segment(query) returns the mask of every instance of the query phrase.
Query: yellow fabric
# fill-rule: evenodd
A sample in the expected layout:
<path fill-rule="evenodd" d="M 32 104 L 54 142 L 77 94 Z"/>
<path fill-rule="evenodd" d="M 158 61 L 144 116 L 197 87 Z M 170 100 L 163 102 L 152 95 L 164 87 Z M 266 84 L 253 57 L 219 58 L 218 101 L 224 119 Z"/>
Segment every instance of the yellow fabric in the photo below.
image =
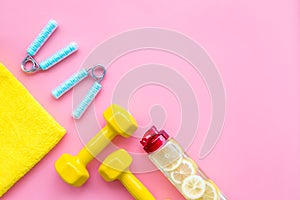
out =
<path fill-rule="evenodd" d="M 18 80 L 0 63 L 0 197 L 22 177 L 36 164 L 54 147 L 65 134 L 66 130 L 57 123 L 42 107 L 30 94 Z"/>

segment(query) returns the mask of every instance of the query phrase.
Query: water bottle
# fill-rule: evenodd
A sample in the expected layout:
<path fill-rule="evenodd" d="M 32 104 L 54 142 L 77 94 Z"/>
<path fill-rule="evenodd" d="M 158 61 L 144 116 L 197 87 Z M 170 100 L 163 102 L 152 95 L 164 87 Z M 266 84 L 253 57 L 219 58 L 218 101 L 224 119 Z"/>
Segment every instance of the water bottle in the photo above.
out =
<path fill-rule="evenodd" d="M 144 136 L 140 142 L 143 146 L 144 150 L 147 152 L 150 159 L 154 164 L 168 179 L 178 190 L 187 200 L 226 200 L 226 199 L 214 182 L 208 178 L 205 174 L 197 165 L 184 151 L 177 141 L 172 138 L 163 130 L 158 131 L 154 125 L 153 127 L 146 132 Z"/>

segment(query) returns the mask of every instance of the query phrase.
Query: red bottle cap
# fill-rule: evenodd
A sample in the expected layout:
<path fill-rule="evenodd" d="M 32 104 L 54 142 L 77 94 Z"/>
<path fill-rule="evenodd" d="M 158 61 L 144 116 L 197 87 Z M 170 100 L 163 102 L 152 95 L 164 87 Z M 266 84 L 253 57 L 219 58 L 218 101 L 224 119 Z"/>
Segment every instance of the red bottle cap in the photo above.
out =
<path fill-rule="evenodd" d="M 154 152 L 155 151 L 159 148 L 165 144 L 169 137 L 169 136 L 164 130 L 158 131 L 156 127 L 154 126 L 152 126 L 144 135 L 141 141 L 140 142 L 143 146 L 144 150 L 148 153 Z"/>

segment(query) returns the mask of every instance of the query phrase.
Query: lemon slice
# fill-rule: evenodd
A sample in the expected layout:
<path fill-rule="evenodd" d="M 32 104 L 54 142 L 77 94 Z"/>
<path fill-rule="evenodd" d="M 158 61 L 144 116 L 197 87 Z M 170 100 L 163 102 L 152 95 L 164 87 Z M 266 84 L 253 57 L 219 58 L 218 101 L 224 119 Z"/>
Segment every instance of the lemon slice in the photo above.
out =
<path fill-rule="evenodd" d="M 196 173 L 196 169 L 192 162 L 188 161 L 190 160 L 183 159 L 179 166 L 172 171 L 170 173 L 171 180 L 176 184 L 181 184 L 183 180 L 187 177 Z"/>
<path fill-rule="evenodd" d="M 166 171 L 168 170 L 170 171 L 176 168 L 176 164 L 179 165 L 182 158 L 184 154 L 183 150 L 181 148 L 176 142 L 171 139 L 171 140 L 166 143 L 160 150 L 152 153 L 151 158 L 155 165 L 159 168 Z M 175 166 L 172 165 L 174 164 Z"/>
<path fill-rule="evenodd" d="M 206 188 L 204 194 L 200 199 L 201 200 L 219 200 L 219 194 L 217 186 L 212 182 L 210 181 L 206 181 Z"/>
<path fill-rule="evenodd" d="M 206 190 L 206 182 L 201 176 L 197 175 L 191 175 L 184 179 L 184 180 L 181 187 L 182 191 L 182 192 L 187 199 L 195 200 L 198 199 L 204 195 Z"/>
<path fill-rule="evenodd" d="M 180 157 L 176 160 L 165 167 L 164 166 L 164 170 L 169 172 L 175 170 L 181 163 L 183 159 L 182 155 L 181 157 Z"/>

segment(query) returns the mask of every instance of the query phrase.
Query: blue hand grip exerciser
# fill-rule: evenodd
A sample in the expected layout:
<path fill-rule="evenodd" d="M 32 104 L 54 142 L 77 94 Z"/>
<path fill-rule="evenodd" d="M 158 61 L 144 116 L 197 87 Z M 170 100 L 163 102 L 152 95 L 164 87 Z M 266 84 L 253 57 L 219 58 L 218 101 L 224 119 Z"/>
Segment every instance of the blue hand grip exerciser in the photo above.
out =
<path fill-rule="evenodd" d="M 101 89 L 102 88 L 101 84 L 100 84 L 104 77 L 106 72 L 105 68 L 101 65 L 96 65 L 86 70 L 87 69 L 82 69 L 77 73 L 72 76 L 61 84 L 56 88 L 52 90 L 52 96 L 57 99 L 59 98 L 68 91 L 88 76 L 90 70 L 91 72 L 91 77 L 96 81 L 93 85 L 89 90 L 83 99 L 72 113 L 72 115 L 75 119 L 79 119 L 83 114 L 91 103 L 95 98 Z M 101 71 L 101 74 L 96 76 L 95 71 L 99 67 Z"/>
<path fill-rule="evenodd" d="M 25 72 L 31 73 L 36 71 L 39 69 L 46 70 L 70 55 L 75 52 L 78 48 L 77 44 L 74 42 L 70 43 L 69 45 L 55 53 L 55 54 L 51 56 L 44 61 L 39 64 L 33 57 L 45 43 L 52 34 L 56 29 L 58 26 L 56 21 L 51 19 L 48 23 L 42 30 L 35 39 L 30 45 L 27 50 L 27 54 L 28 54 L 22 62 L 21 67 L 21 69 Z M 27 62 L 28 62 L 32 63 L 30 68 L 25 67 L 25 66 Z"/>

